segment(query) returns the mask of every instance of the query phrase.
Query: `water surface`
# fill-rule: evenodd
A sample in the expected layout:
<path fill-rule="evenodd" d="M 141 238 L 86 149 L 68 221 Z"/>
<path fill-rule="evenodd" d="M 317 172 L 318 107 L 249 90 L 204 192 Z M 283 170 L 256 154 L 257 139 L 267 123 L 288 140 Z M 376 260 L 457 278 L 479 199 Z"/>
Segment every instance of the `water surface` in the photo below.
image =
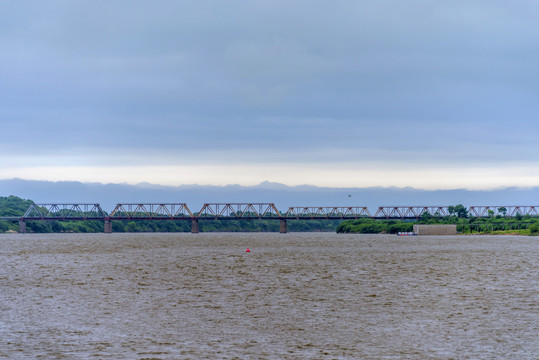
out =
<path fill-rule="evenodd" d="M 494 358 L 539 359 L 539 239 L 535 237 L 497 236 L 400 237 L 392 235 L 350 235 L 319 233 L 182 234 L 22 234 L 0 235 L 0 358 L 227 359 L 257 358 L 266 359 L 426 359 L 463 359 Z"/>

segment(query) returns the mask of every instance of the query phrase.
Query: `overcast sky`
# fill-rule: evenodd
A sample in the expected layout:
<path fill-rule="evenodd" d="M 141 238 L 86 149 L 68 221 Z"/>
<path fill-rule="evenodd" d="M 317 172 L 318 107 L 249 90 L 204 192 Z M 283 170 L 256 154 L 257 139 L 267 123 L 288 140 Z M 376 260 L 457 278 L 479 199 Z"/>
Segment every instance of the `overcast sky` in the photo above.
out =
<path fill-rule="evenodd" d="M 233 184 L 252 185 L 267 180 L 293 185 L 304 184 L 334 187 L 407 186 L 429 189 L 469 188 L 474 189 L 539 185 L 539 1 L 437 1 L 275 1 L 100 1 L 4 1 L 0 3 L 0 78 L 1 178 L 168 184 Z"/>

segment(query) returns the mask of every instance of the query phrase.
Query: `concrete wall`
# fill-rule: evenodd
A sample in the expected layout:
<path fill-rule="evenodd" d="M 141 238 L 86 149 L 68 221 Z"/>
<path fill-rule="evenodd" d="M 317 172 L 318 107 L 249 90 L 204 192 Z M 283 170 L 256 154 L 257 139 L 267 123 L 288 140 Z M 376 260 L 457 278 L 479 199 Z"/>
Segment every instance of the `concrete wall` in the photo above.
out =
<path fill-rule="evenodd" d="M 457 233 L 456 224 L 450 225 L 413 225 L 413 231 L 418 235 L 456 235 Z"/>

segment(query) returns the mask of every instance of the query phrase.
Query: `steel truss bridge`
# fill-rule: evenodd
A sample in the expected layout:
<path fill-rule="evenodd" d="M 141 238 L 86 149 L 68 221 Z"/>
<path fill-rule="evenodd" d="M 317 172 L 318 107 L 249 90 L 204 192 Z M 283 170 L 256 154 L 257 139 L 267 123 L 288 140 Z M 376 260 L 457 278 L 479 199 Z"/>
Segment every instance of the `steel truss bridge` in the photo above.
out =
<path fill-rule="evenodd" d="M 32 204 L 21 217 L 0 217 L 0 220 L 19 221 L 20 232 L 26 232 L 26 221 L 54 220 L 61 221 L 74 221 L 97 220 L 104 221 L 106 234 L 112 232 L 112 220 L 120 220 L 138 221 L 145 220 L 176 220 L 191 221 L 191 229 L 193 233 L 199 233 L 199 220 L 280 220 L 280 233 L 287 233 L 287 220 L 341 220 L 367 218 L 376 219 L 390 219 L 409 220 L 418 219 L 424 216 L 437 217 L 444 217 L 453 215 L 455 207 L 447 206 L 379 206 L 373 216 L 367 207 L 351 206 L 289 207 L 287 211 L 279 211 L 273 203 L 206 203 L 199 211 L 193 212 L 186 203 L 120 203 L 109 213 L 105 212 L 99 204 L 81 203 L 51 203 L 47 204 Z M 539 206 L 470 206 L 467 210 L 469 217 L 479 217 L 502 216 L 506 217 L 529 216 L 539 217 Z"/>

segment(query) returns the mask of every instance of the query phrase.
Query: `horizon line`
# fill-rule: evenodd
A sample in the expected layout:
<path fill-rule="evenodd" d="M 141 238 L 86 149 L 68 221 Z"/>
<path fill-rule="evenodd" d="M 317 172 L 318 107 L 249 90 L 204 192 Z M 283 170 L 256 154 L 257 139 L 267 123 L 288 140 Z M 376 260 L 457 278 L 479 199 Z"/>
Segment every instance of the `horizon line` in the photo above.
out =
<path fill-rule="evenodd" d="M 202 188 L 206 187 L 217 188 L 235 187 L 248 188 L 264 188 L 267 190 L 278 190 L 278 188 L 265 187 L 265 185 L 276 186 L 292 189 L 303 188 L 329 189 L 334 190 L 360 189 L 362 190 L 373 189 L 396 190 L 423 191 L 427 192 L 448 191 L 461 191 L 484 192 L 511 190 L 530 190 L 539 188 L 539 186 L 505 186 L 492 188 L 478 189 L 462 188 L 464 187 L 428 189 L 409 186 L 359 186 L 355 187 L 351 186 L 346 187 L 336 186 L 322 186 L 310 184 L 291 185 L 275 181 L 265 180 L 259 183 L 251 185 L 244 185 L 236 183 L 222 184 L 200 184 L 194 183 L 173 185 L 167 184 L 152 183 L 146 181 L 133 183 L 123 182 L 108 182 L 69 180 L 52 180 L 26 179 L 17 177 L 0 179 L 0 182 L 18 181 L 23 182 L 34 182 L 55 184 L 68 183 L 74 183 L 84 185 L 117 186 L 139 187 L 137 188 L 152 186 L 152 187 L 169 188 L 194 187 Z"/>

